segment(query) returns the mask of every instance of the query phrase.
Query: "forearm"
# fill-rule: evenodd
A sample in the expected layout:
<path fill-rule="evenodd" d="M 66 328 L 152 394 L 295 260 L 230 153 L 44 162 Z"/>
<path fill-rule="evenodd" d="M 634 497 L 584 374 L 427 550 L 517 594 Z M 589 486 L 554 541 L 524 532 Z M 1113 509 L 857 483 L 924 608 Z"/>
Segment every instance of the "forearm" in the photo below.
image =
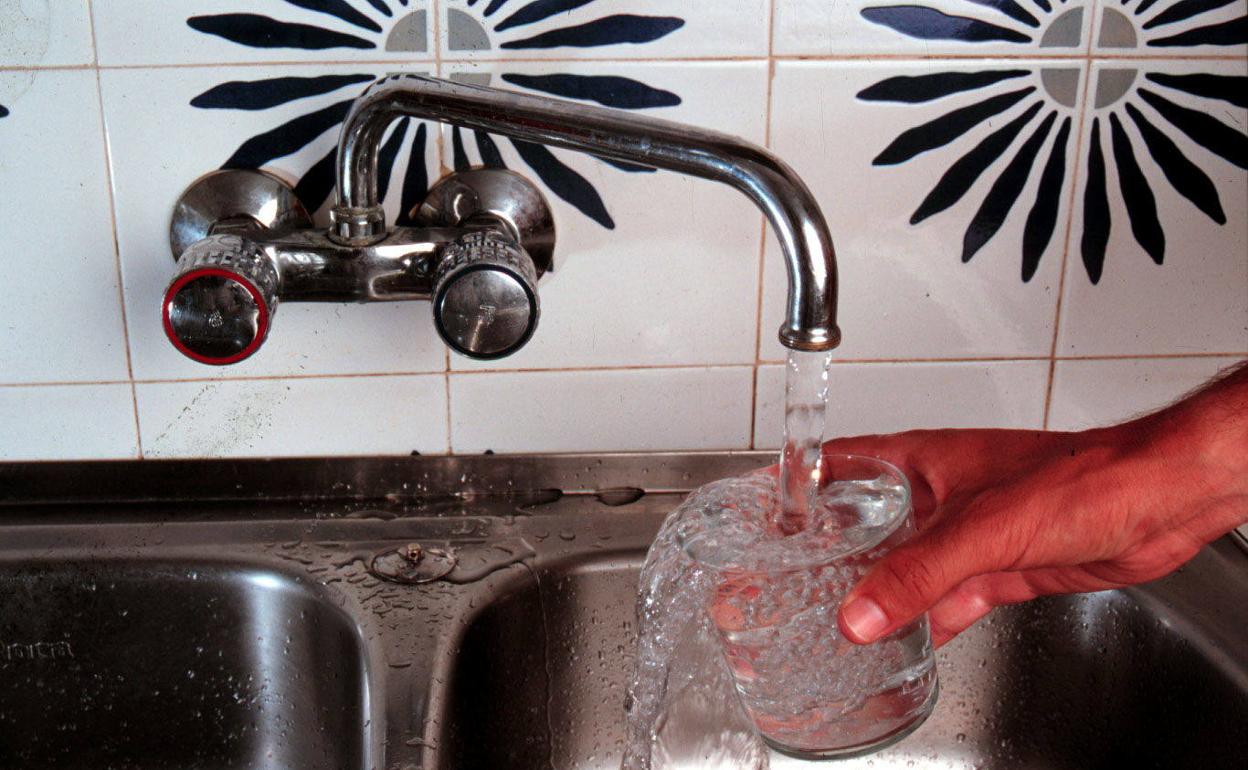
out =
<path fill-rule="evenodd" d="M 1205 542 L 1248 521 L 1248 362 L 1243 362 L 1170 407 L 1118 427 L 1127 435 L 1134 434 L 1146 444 L 1154 458 L 1155 470 L 1162 478 L 1151 480 L 1156 484 L 1189 485 L 1183 491 L 1192 514 L 1187 519 L 1187 526 Z"/>

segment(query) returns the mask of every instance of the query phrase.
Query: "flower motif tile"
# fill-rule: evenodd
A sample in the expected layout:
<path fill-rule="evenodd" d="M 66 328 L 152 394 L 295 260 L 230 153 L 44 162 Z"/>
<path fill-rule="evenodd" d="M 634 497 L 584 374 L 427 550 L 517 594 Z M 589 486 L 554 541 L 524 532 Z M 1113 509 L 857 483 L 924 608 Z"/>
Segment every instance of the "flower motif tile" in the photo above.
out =
<path fill-rule="evenodd" d="M 1008 61 L 888 62 L 833 61 L 779 62 L 773 87 L 772 147 L 805 177 L 827 215 L 838 253 L 840 316 L 844 342 L 837 355 L 849 359 L 1047 356 L 1050 350 L 1068 213 L 1078 109 L 1062 101 L 1082 90 L 1082 77 L 1056 88 L 1046 84 L 1049 72 L 1078 68 L 1074 60 L 1045 59 Z M 776 338 L 786 285 L 776 242 L 768 237 L 760 357 L 778 361 L 785 355 Z"/>
<path fill-rule="evenodd" d="M 443 60 L 526 58 L 555 59 L 765 56 L 768 50 L 767 32 L 768 4 L 765 0 L 722 0 L 712 3 L 674 3 L 663 0 L 441 0 L 440 46 Z"/>
<path fill-rule="evenodd" d="M 1149 355 L 1187 353 L 1228 353 L 1248 351 L 1248 175 L 1248 104 L 1245 100 L 1248 61 L 1099 62 L 1093 66 L 1092 100 L 1084 117 L 1085 137 L 1079 158 L 1057 355 Z"/>
<path fill-rule="evenodd" d="M 554 272 L 541 280 L 542 320 L 532 341 L 518 353 L 500 361 L 477 362 L 453 355 L 451 367 L 469 369 L 753 363 L 758 254 L 762 217 L 744 196 L 722 185 L 629 164 L 612 163 L 593 157 L 444 127 L 444 159 L 453 168 L 485 165 L 510 167 L 539 183 L 554 207 L 558 235 Z M 450 77 L 618 108 L 727 131 L 759 143 L 764 141 L 767 70 L 763 61 L 736 62 L 560 62 L 552 75 L 552 64 L 508 62 L 443 65 Z M 718 97 L 729 90 L 736 95 L 731 101 Z"/>

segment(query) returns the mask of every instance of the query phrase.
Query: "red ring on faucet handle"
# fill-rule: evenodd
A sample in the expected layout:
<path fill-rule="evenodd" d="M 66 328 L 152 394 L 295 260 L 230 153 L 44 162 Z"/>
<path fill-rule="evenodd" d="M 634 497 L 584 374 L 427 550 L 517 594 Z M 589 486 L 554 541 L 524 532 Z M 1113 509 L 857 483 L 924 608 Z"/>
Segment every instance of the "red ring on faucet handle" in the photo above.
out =
<path fill-rule="evenodd" d="M 205 267 L 191 270 L 176 279 L 166 291 L 162 304 L 162 325 L 169 340 L 179 352 L 198 362 L 211 365 L 227 365 L 246 359 L 256 351 L 267 337 L 271 316 L 269 307 L 258 287 L 251 281 L 238 273 L 218 267 Z M 195 279 L 208 276 L 221 277 L 237 282 L 248 292 L 257 306 L 259 312 L 257 333 L 253 339 L 243 350 L 226 357 L 205 356 L 192 350 L 184 344 L 174 331 L 171 320 L 171 311 L 173 299 L 182 288 Z"/>

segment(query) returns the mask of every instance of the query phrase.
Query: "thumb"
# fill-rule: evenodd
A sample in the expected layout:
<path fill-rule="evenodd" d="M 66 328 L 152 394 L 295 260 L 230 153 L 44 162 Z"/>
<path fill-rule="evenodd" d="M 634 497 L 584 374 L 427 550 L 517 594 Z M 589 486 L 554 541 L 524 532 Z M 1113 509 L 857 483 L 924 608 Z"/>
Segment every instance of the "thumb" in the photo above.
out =
<path fill-rule="evenodd" d="M 1009 556 L 999 552 L 992 537 L 976 537 L 966 529 L 937 525 L 883 556 L 848 594 L 838 613 L 838 623 L 842 632 L 850 641 L 860 644 L 870 643 L 912 622 L 965 580 L 973 576 L 1002 569 Z"/>

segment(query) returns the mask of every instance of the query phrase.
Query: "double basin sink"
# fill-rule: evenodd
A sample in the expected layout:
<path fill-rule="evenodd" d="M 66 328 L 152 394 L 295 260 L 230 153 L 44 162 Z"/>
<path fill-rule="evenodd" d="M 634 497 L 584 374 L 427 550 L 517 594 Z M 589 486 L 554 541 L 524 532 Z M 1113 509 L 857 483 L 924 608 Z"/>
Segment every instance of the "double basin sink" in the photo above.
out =
<path fill-rule="evenodd" d="M 617 769 L 622 750 L 623 705 L 635 644 L 634 602 L 638 570 L 661 520 L 693 486 L 771 462 L 769 454 L 722 454 L 149 462 L 0 465 L 0 768 L 130 769 L 323 768 L 336 770 Z M 879 754 L 839 763 L 845 768 L 1244 768 L 1248 761 L 1248 550 L 1234 534 L 1214 543 L 1178 573 L 1144 587 L 1043 600 L 999 610 L 939 652 L 942 697 L 931 719 L 912 736 Z"/>

